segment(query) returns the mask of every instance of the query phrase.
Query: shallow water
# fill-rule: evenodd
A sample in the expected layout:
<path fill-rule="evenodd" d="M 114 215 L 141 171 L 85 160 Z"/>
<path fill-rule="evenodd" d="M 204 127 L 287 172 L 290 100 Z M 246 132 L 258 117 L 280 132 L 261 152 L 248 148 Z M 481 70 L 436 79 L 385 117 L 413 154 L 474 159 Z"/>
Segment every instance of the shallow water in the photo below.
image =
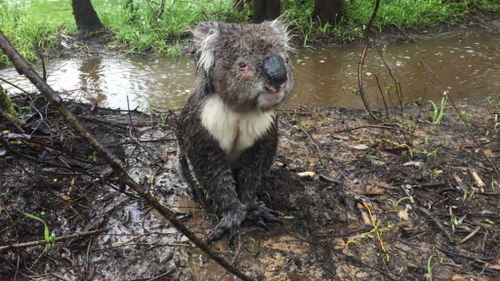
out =
<path fill-rule="evenodd" d="M 72 58 L 50 62 L 48 68 L 48 82 L 55 89 L 59 91 L 66 97 L 90 102 L 98 105 L 124 109 L 133 108 L 162 110 L 180 107 L 186 99 L 195 82 L 194 65 L 189 58 L 171 59 L 167 58 L 127 57 L 106 56 L 104 57 Z M 440 38 L 417 43 L 400 45 L 394 44 L 382 48 L 384 58 L 401 84 L 405 103 L 418 99 L 426 100 L 439 98 L 445 89 L 455 98 L 500 95 L 500 34 L 480 34 L 478 35 L 462 35 L 450 38 Z M 357 70 L 360 48 L 348 48 L 323 48 L 298 52 L 294 55 L 296 84 L 292 98 L 288 100 L 286 107 L 293 108 L 302 105 L 332 105 L 350 108 L 362 108 L 361 99 L 354 94 L 357 88 Z M 366 61 L 364 73 L 367 95 L 374 106 L 381 106 L 382 102 L 375 78 L 379 77 L 382 91 L 389 88 L 392 81 L 376 49 L 370 49 Z M 33 90 L 32 86 L 13 69 L 0 70 L 0 76 L 27 90 Z M 386 98 L 389 104 L 396 105 L 397 100 L 393 89 Z M 433 81 L 429 78 L 429 74 L 420 63 L 422 59 L 434 72 Z M 17 91 L 3 82 L 2 86 L 12 92 Z"/>

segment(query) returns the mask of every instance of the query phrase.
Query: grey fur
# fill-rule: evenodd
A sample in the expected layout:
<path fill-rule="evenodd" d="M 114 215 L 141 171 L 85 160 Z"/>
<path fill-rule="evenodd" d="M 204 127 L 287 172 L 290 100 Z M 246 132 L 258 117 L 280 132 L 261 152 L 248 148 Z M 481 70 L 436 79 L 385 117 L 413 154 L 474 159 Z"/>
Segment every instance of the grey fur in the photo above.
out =
<path fill-rule="evenodd" d="M 177 135 L 179 146 L 179 164 L 182 175 L 194 191 L 195 196 L 214 208 L 220 219 L 208 241 L 218 240 L 227 232 L 231 241 L 242 223 L 246 221 L 265 228 L 266 222 L 278 222 L 274 212 L 258 202 L 256 194 L 262 187 L 262 179 L 265 173 L 269 171 L 276 152 L 277 144 L 277 116 L 272 119 L 269 127 L 246 148 L 230 161 L 228 153 L 204 124 L 202 114 L 205 106 L 210 98 L 218 97 L 229 110 L 238 116 L 259 115 L 271 111 L 288 97 L 293 84 L 293 76 L 288 51 L 288 35 L 284 24 L 278 21 L 259 24 L 236 24 L 211 22 L 201 23 L 192 30 L 197 51 L 197 88 L 189 98 L 178 119 Z M 276 67 L 284 67 L 286 72 L 286 82 L 279 85 L 272 84 L 263 67 L 264 59 L 270 56 L 278 56 L 280 62 Z"/>

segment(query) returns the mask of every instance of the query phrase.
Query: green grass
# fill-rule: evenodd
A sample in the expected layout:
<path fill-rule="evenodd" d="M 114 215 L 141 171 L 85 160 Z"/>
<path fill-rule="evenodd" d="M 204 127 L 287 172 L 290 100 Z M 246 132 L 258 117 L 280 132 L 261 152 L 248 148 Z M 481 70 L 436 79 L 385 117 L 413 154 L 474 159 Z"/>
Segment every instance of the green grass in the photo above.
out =
<path fill-rule="evenodd" d="M 76 28 L 72 15 L 71 7 L 65 3 L 70 1 L 56 1 L 52 2 L 44 1 L 18 1 L 18 4 L 9 4 L 9 1 L 0 1 L 0 29 L 10 40 L 20 53 L 30 61 L 34 61 L 37 57 L 37 50 L 49 50 L 54 48 L 58 44 L 59 40 L 58 34 L 62 33 L 73 32 Z M 7 64 L 7 58 L 3 53 L 0 57 L 0 66 Z"/>
<path fill-rule="evenodd" d="M 92 2 L 103 24 L 115 34 L 113 46 L 139 52 L 150 51 L 164 55 L 176 56 L 180 54 L 183 33 L 198 22 L 205 20 L 246 21 L 252 13 L 248 7 L 240 15 L 231 8 L 232 0 L 188 0 L 166 1 L 165 9 L 160 19 L 156 18 L 160 1 L 144 0 L 93 0 Z M 64 33 L 69 34 L 76 32 L 71 6 L 71 1 L 65 0 L 48 1 L 44 0 L 14 0 L 12 1 L 0 1 L 0 29 L 8 36 L 19 51 L 30 61 L 36 60 L 37 50 L 55 51 L 60 39 L 59 35 Z M 495 0 L 382 0 L 378 15 L 373 26 L 380 30 L 390 27 L 400 30 L 429 27 L 441 22 L 452 23 L 468 12 L 478 10 L 500 10 L 500 3 Z M 289 0 L 281 6 L 285 20 L 289 22 L 304 45 L 315 40 L 320 35 L 332 36 L 342 41 L 358 40 L 362 35 L 363 26 L 371 15 L 374 0 L 345 0 L 346 20 L 337 26 L 316 24 L 310 16 L 313 9 L 313 0 L 308 0 L 303 6 L 294 0 Z M 0 54 L 0 66 L 7 64 L 7 58 Z"/>
<path fill-rule="evenodd" d="M 48 225 L 48 224 L 40 217 L 45 215 L 46 214 L 42 212 L 39 216 L 27 213 L 22 212 L 25 216 L 35 221 L 37 221 L 43 224 L 44 228 L 44 239 L 46 243 L 45 245 L 44 252 L 48 252 L 54 245 L 57 238 L 55 234 L 56 233 L 50 232 Z"/>
<path fill-rule="evenodd" d="M 500 2 L 493 0 L 381 0 L 377 16 L 373 23 L 373 27 L 381 31 L 389 27 L 398 30 L 403 31 L 411 28 L 415 29 L 431 27 L 441 23 L 453 24 L 466 14 L 470 12 L 482 10 L 500 10 Z M 313 2 L 309 1 L 304 5 L 298 5 L 295 1 L 291 4 L 286 18 L 295 25 L 300 35 L 303 35 L 305 46 L 308 39 L 312 39 L 318 34 L 329 34 L 334 36 L 342 41 L 350 41 L 357 40 L 362 37 L 363 28 L 370 17 L 372 13 L 375 0 L 345 0 L 345 8 L 346 14 L 345 19 L 339 26 L 324 25 L 320 23 L 315 23 L 309 15 L 313 9 Z"/>
<path fill-rule="evenodd" d="M 231 1 L 213 1 L 209 0 L 187 1 L 174 1 L 172 5 L 170 1 L 166 1 L 165 9 L 161 18 L 156 18 L 160 6 L 150 1 L 135 1 L 140 3 L 131 6 L 127 4 L 127 1 L 119 0 L 94 0 L 94 5 L 104 25 L 111 30 L 116 33 L 115 42 L 135 51 L 139 51 L 154 50 L 155 52 L 174 56 L 179 54 L 179 47 L 177 43 L 183 33 L 200 21 L 209 20 L 238 20 L 238 15 L 234 13 L 231 5 Z"/>

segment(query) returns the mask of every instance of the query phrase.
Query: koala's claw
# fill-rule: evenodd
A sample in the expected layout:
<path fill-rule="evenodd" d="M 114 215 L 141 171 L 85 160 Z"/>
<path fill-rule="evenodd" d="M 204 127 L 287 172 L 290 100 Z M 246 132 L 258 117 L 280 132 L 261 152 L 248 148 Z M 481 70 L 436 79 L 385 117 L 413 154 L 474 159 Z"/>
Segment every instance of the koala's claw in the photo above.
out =
<path fill-rule="evenodd" d="M 212 232 L 209 236 L 207 240 L 207 244 L 211 244 L 211 243 L 219 240 L 223 237 L 225 233 L 228 233 L 228 237 L 229 239 L 230 245 L 234 244 L 234 241 L 237 235 L 239 229 L 246 216 L 246 211 L 244 207 L 239 207 L 236 209 L 226 213 L 217 224 Z"/>
<path fill-rule="evenodd" d="M 266 223 L 282 223 L 278 216 L 279 214 L 275 211 L 266 207 L 263 203 L 256 204 L 248 204 L 247 209 L 246 221 L 264 229 L 268 230 Z"/>

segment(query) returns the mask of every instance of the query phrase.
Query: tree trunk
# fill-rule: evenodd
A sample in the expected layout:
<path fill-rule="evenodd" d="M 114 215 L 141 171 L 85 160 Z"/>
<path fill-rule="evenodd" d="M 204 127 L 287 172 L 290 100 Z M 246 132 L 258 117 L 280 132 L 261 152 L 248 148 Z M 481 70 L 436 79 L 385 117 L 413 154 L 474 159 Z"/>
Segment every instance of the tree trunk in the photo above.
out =
<path fill-rule="evenodd" d="M 104 28 L 94 9 L 90 0 L 72 0 L 72 4 L 73 12 L 76 23 L 78 30 L 86 32 L 89 31 L 94 31 Z"/>
<path fill-rule="evenodd" d="M 19 117 L 17 112 L 11 99 L 5 90 L 4 91 L 1 85 L 0 86 L 0 121 L 3 121 L 1 117 L 8 119 L 7 121 L 11 122 L 18 125 L 22 125 L 23 123 Z"/>
<path fill-rule="evenodd" d="M 315 0 L 314 10 L 312 15 L 314 20 L 318 21 L 322 24 L 330 23 L 332 25 L 336 25 L 341 21 L 344 16 L 344 9 L 343 0 Z"/>
<path fill-rule="evenodd" d="M 273 20 L 280 16 L 280 0 L 254 0 L 253 3 L 253 10 L 252 21 L 255 23 L 259 23 L 265 20 Z"/>

